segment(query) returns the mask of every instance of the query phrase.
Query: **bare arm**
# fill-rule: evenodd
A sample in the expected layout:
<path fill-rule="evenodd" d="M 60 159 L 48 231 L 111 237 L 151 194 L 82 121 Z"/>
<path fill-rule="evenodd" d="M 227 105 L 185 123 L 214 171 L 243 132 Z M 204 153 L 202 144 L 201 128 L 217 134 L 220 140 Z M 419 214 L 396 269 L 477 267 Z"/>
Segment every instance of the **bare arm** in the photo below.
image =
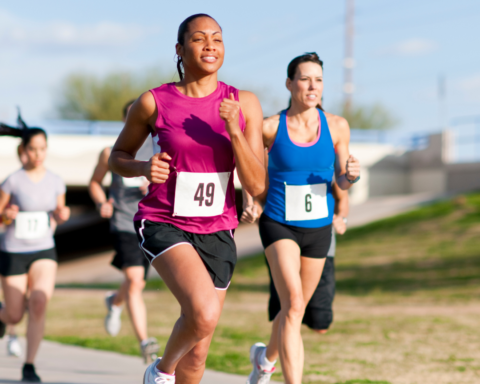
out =
<path fill-rule="evenodd" d="M 263 192 L 265 185 L 265 172 L 263 161 L 262 126 L 263 119 L 261 107 L 257 98 L 253 93 L 245 91 L 239 91 L 239 102 L 234 100 L 233 94 L 231 94 L 229 99 L 224 99 L 221 104 L 220 109 L 220 116 L 225 122 L 225 128 L 230 136 L 236 164 L 238 176 L 242 185 L 249 194 L 255 196 Z M 239 125 L 239 119 L 240 107 L 244 115 L 246 124 L 243 134 Z"/>
<path fill-rule="evenodd" d="M 167 153 L 154 154 L 149 162 L 135 160 L 135 155 L 144 142 L 154 126 L 158 114 L 154 98 L 150 92 L 146 92 L 139 97 L 131 107 L 127 116 L 126 123 L 115 144 L 110 155 L 109 164 L 111 170 L 120 175 L 126 177 L 132 177 L 145 176 L 150 181 L 154 183 L 163 183 L 167 180 L 169 172 L 169 165 L 167 161 L 171 160 Z"/>
<path fill-rule="evenodd" d="M 106 218 L 112 217 L 113 213 L 113 199 L 108 200 L 102 185 L 103 180 L 109 170 L 108 162 L 111 152 L 110 148 L 105 148 L 101 153 L 93 174 L 89 184 L 89 192 L 90 196 L 94 202 L 99 212 L 101 217 Z"/>
<path fill-rule="evenodd" d="M 350 133 L 350 129 L 347 120 L 339 116 L 326 113 L 327 119 L 332 135 L 333 143 L 336 150 L 336 165 L 335 169 L 336 175 L 336 184 L 343 190 L 348 190 L 352 185 L 348 180 L 354 181 L 360 174 L 360 165 L 357 159 L 350 155 L 349 151 Z"/>
<path fill-rule="evenodd" d="M 335 212 L 333 220 L 333 225 L 336 233 L 341 235 L 345 233 L 347 229 L 346 221 L 345 223 L 344 219 L 348 217 L 349 209 L 349 202 L 348 191 L 341 190 L 335 182 L 332 186 L 333 197 L 335 198 Z"/>
<path fill-rule="evenodd" d="M 57 206 L 54 212 L 53 211 L 53 216 L 57 224 L 61 224 L 69 220 L 70 216 L 70 208 L 65 205 L 65 194 L 62 194 L 57 197 Z"/>
<path fill-rule="evenodd" d="M 0 190 L 0 212 L 2 216 L 2 220 L 5 225 L 10 225 L 13 220 L 14 220 L 16 216 L 19 211 L 19 207 L 16 205 L 12 205 L 8 206 L 11 196 L 12 195 L 8 194 L 1 189 Z"/>

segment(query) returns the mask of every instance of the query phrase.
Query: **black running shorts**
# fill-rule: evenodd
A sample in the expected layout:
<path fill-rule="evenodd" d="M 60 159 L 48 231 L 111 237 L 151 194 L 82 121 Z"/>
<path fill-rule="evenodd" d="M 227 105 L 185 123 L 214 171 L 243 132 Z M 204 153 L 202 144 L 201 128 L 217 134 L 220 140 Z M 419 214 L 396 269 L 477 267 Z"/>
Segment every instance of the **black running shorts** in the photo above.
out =
<path fill-rule="evenodd" d="M 325 258 L 330 247 L 332 234 L 332 224 L 318 228 L 305 228 L 282 224 L 272 219 L 263 213 L 259 220 L 259 229 L 260 235 L 264 249 L 279 240 L 288 239 L 295 241 L 301 249 L 301 256 L 312 258 Z"/>
<path fill-rule="evenodd" d="M 316 330 L 327 330 L 333 321 L 333 316 L 332 305 L 335 293 L 335 276 L 334 257 L 327 257 L 320 282 L 306 308 L 302 324 L 306 324 L 310 328 Z M 270 274 L 270 285 L 269 316 L 269 320 L 272 321 L 280 310 L 280 301 L 272 279 Z"/>
<path fill-rule="evenodd" d="M 216 288 L 222 290 L 227 289 L 230 283 L 237 260 L 236 247 L 233 236 L 233 230 L 229 230 L 221 231 L 210 234 L 197 234 L 184 231 L 171 224 L 158 222 L 153 222 L 148 220 L 134 221 L 134 223 L 140 245 L 150 263 L 157 257 L 161 256 L 165 252 L 174 247 L 181 244 L 188 244 L 192 245 L 199 255 L 208 271 Z"/>
<path fill-rule="evenodd" d="M 48 259 L 53 260 L 57 263 L 57 253 L 55 248 L 50 248 L 52 249 L 48 249 L 35 252 L 21 253 L 12 253 L 0 251 L 0 275 L 5 276 L 20 275 L 28 273 L 31 266 L 35 261 L 42 259 Z"/>
<path fill-rule="evenodd" d="M 134 266 L 143 266 L 145 270 L 144 278 L 146 281 L 146 278 L 150 264 L 148 260 L 139 246 L 139 245 L 136 233 L 117 231 L 112 233 L 114 248 L 116 253 L 110 265 L 112 265 L 120 270 Z"/>

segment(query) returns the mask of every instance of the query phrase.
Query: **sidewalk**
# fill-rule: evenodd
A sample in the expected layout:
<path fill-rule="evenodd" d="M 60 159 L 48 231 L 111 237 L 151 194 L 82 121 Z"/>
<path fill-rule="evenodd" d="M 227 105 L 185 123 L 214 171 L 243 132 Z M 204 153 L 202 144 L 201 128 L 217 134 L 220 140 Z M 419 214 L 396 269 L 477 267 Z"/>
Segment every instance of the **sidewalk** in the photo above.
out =
<path fill-rule="evenodd" d="M 127 356 L 115 353 L 95 350 L 43 341 L 37 358 L 36 369 L 44 384 L 141 384 L 144 372 L 146 367 L 139 357 Z M 0 384 L 7 384 L 20 383 L 23 359 L 6 356 L 6 336 L 0 342 Z M 201 384 L 245 384 L 246 377 L 211 371 L 207 370 L 202 380 Z M 26 344 L 22 339 L 23 348 Z"/>

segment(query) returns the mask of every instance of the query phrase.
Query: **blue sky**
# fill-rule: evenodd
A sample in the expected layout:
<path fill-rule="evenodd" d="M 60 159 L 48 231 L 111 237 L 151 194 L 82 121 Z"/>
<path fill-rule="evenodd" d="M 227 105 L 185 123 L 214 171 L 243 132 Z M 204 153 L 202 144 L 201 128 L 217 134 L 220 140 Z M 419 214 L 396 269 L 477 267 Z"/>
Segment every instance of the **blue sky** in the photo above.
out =
<path fill-rule="evenodd" d="M 325 106 L 327 110 L 335 108 L 342 99 L 342 68 L 344 45 L 344 1 L 261 1 L 245 0 L 241 2 L 213 1 L 169 1 L 139 0 L 128 2 L 109 0 L 90 1 L 28 0 L 0 1 L 0 120 L 12 120 L 15 116 L 15 105 L 21 105 L 26 121 L 52 116 L 57 90 L 66 74 L 81 71 L 101 75 L 113 70 L 126 70 L 140 73 L 151 68 L 157 68 L 167 75 L 175 70 L 174 57 L 177 28 L 181 21 L 189 15 L 200 12 L 210 13 L 223 27 L 227 58 L 221 72 L 221 79 L 241 88 L 259 91 L 266 115 L 285 107 L 288 97 L 284 84 L 288 62 L 294 57 L 306 51 L 316 51 L 325 62 Z M 384 0 L 357 0 L 355 20 L 355 60 L 354 79 L 356 90 L 353 103 L 368 105 L 377 102 L 384 104 L 401 122 L 396 129 L 412 132 L 436 129 L 439 124 L 439 105 L 437 97 L 437 81 L 439 74 L 446 77 L 446 109 L 449 120 L 462 116 L 480 115 L 480 55 L 477 48 L 480 34 L 480 2 L 475 0 L 440 1 L 434 0 L 392 2 Z"/>

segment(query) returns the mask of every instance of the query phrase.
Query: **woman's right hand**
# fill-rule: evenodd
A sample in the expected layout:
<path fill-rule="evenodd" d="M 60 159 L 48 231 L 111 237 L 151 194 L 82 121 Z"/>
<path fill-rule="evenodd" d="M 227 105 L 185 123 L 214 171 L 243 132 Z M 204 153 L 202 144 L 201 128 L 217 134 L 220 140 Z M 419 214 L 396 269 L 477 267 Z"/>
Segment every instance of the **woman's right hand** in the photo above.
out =
<path fill-rule="evenodd" d="M 98 207 L 99 213 L 102 218 L 104 218 L 108 219 L 112 217 L 114 209 L 113 204 L 114 201 L 113 198 L 109 198 L 106 202 L 102 203 L 100 203 Z"/>
<path fill-rule="evenodd" d="M 240 219 L 241 222 L 248 223 L 254 223 L 260 216 L 263 211 L 261 206 L 256 202 L 253 203 L 244 207 L 244 210 Z"/>
<path fill-rule="evenodd" d="M 4 216 L 8 221 L 15 220 L 15 219 L 19 211 L 19 207 L 17 205 L 11 204 L 13 205 L 10 205 L 4 209 Z"/>
<path fill-rule="evenodd" d="M 170 156 L 166 153 L 162 152 L 154 155 L 145 165 L 144 171 L 144 175 L 150 182 L 159 184 L 164 183 L 168 178 L 170 165 L 167 161 L 172 160 Z"/>

